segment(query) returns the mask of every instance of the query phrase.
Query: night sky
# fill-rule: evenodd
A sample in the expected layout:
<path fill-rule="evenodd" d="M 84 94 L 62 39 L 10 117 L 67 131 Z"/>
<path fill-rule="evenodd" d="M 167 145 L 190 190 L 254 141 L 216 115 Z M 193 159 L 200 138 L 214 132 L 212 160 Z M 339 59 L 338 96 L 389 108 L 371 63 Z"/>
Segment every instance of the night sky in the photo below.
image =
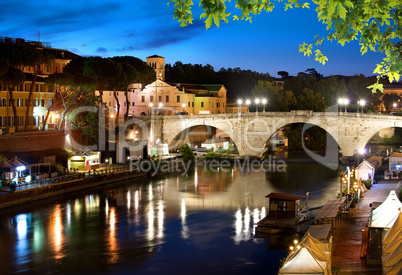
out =
<path fill-rule="evenodd" d="M 313 57 L 306 57 L 298 52 L 299 44 L 304 42 L 311 43 L 316 33 L 325 34 L 325 26 L 318 22 L 313 4 L 310 10 L 298 9 L 283 11 L 283 3 L 278 3 L 273 13 L 265 13 L 254 18 L 252 23 L 241 21 L 229 21 L 229 24 L 222 23 L 219 28 L 215 27 L 206 30 L 202 21 L 198 20 L 199 16 L 198 1 L 194 1 L 196 10 L 194 24 L 183 28 L 173 18 L 173 5 L 167 6 L 168 0 L 85 0 L 71 0 L 67 1 L 55 0 L 32 0 L 28 1 L 16 0 L 0 2 L 0 36 L 38 40 L 38 33 L 40 29 L 40 41 L 51 43 L 53 48 L 67 49 L 82 56 L 89 56 L 93 55 L 105 57 L 131 55 L 145 60 L 147 56 L 155 54 L 165 57 L 167 63 L 173 64 L 177 61 L 194 64 L 212 65 L 217 72 L 221 68 L 238 68 L 266 73 L 278 78 L 277 72 L 283 70 L 295 75 L 309 68 L 314 68 L 325 76 L 340 74 L 345 75 L 363 74 L 370 77 L 376 65 L 382 58 L 381 54 L 368 53 L 361 57 L 358 43 L 349 44 L 344 47 L 335 43 L 325 42 L 322 49 L 329 59 L 324 66 L 315 61 Z"/>

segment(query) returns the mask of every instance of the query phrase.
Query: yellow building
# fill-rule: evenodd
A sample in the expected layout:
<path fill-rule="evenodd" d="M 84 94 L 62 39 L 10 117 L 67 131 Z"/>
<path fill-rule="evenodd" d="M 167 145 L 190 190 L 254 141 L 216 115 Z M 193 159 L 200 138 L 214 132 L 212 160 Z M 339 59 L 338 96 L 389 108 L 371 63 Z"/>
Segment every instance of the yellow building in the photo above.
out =
<path fill-rule="evenodd" d="M 64 68 L 70 61 L 78 56 L 68 51 L 59 49 L 54 49 L 50 48 L 50 44 L 36 41 L 29 41 L 19 38 L 15 39 L 6 37 L 0 37 L 0 43 L 15 44 L 21 46 L 32 47 L 49 52 L 55 57 L 50 64 L 42 64 L 38 66 L 39 72 L 33 88 L 33 99 L 28 118 L 28 125 L 27 130 L 39 130 L 43 127 L 48 108 L 51 106 L 55 97 L 55 91 L 50 87 L 44 84 L 44 79 L 50 75 L 56 73 L 62 73 Z M 17 113 L 17 119 L 15 122 L 9 93 L 5 87 L 1 85 L 0 90 L 0 134 L 6 134 L 24 130 L 26 111 L 28 103 L 28 97 L 34 75 L 34 67 L 26 66 L 23 71 L 25 74 L 25 82 L 14 88 L 13 95 Z M 46 125 L 46 129 L 55 129 L 58 122 L 59 116 L 55 111 L 50 112 Z"/>

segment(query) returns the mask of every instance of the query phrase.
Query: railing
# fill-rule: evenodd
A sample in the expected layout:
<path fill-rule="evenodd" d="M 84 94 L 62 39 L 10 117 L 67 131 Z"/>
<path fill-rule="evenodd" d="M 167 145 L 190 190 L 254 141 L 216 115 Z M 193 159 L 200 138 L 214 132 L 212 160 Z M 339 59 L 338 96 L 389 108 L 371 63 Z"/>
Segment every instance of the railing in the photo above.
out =
<path fill-rule="evenodd" d="M 16 38 L 4 37 L 0 36 L 0 43 L 6 43 L 23 45 L 27 45 L 39 47 L 51 48 L 51 44 L 47 42 L 34 41 L 30 40 L 26 40 L 22 38 Z"/>

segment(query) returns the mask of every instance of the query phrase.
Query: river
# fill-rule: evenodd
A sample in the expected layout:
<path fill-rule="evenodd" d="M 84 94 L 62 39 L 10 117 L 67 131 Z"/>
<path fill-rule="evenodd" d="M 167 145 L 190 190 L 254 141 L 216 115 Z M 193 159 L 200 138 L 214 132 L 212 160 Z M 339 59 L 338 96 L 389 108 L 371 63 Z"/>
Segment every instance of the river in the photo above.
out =
<path fill-rule="evenodd" d="M 244 167 L 226 167 L 212 170 L 200 165 L 186 174 L 169 174 L 153 178 L 115 184 L 106 188 L 99 188 L 38 202 L 19 209 L 3 211 L 0 216 L 0 264 L 1 274 L 276 274 L 280 260 L 287 255 L 290 235 L 282 235 L 265 238 L 254 238 L 254 223 L 266 215 L 268 202 L 265 196 L 271 192 L 280 192 L 305 195 L 308 191 L 311 206 L 321 205 L 330 199 L 335 199 L 339 189 L 338 172 L 316 163 L 300 152 L 288 155 L 278 155 L 277 162 L 285 161 L 287 165 L 270 169 L 248 169 Z"/>

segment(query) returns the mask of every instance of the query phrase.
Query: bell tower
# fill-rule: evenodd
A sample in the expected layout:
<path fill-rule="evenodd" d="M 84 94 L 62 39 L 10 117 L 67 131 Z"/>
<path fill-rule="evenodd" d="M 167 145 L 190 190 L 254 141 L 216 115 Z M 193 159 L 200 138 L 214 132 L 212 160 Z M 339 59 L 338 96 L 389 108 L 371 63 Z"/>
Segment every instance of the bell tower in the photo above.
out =
<path fill-rule="evenodd" d="M 164 81 L 165 79 L 165 58 L 157 55 L 151 55 L 153 56 L 146 57 L 146 63 L 154 69 L 156 73 L 156 79 Z"/>

